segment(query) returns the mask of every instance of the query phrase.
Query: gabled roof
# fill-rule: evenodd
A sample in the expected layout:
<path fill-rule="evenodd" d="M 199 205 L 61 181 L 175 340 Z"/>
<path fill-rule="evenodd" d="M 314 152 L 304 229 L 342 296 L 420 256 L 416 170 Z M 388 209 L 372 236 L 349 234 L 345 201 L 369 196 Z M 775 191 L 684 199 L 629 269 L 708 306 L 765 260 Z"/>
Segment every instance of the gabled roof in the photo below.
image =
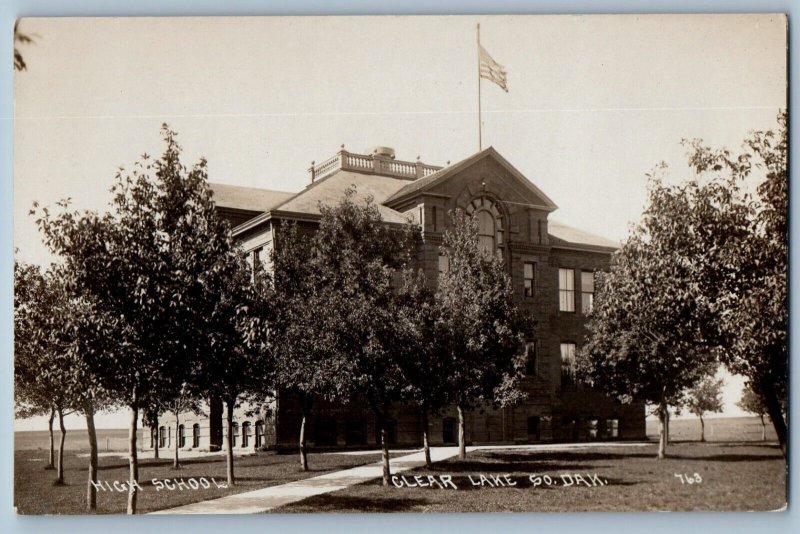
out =
<path fill-rule="evenodd" d="M 620 243 L 574 227 L 566 225 L 549 218 L 548 225 L 548 233 L 551 245 L 555 246 L 562 245 L 569 245 L 578 248 L 600 248 L 604 249 L 615 250 L 620 248 Z"/>
<path fill-rule="evenodd" d="M 386 201 L 386 205 L 391 205 L 434 187 L 460 171 L 476 163 L 485 158 L 490 157 L 496 161 L 515 177 L 536 196 L 542 199 L 545 204 L 543 207 L 549 211 L 557 209 L 556 204 L 542 191 L 532 183 L 491 146 L 467 158 L 440 170 L 424 178 L 418 179 L 410 183 L 389 197 Z"/>
<path fill-rule="evenodd" d="M 280 191 L 213 183 L 208 183 L 213 194 L 212 199 L 218 207 L 238 209 L 250 211 L 262 212 L 267 211 L 291 198 L 296 193 Z"/>

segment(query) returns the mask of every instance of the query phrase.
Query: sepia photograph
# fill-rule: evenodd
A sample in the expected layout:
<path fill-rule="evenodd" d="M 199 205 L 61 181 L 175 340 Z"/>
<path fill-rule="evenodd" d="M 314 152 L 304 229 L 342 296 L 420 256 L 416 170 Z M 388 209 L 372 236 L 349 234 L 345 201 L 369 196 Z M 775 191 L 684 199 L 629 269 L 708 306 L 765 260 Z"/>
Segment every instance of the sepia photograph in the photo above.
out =
<path fill-rule="evenodd" d="M 18 515 L 786 511 L 788 470 L 788 19 L 784 13 L 754 14 L 19 18 L 13 28 L 13 412 L 13 506 Z"/>

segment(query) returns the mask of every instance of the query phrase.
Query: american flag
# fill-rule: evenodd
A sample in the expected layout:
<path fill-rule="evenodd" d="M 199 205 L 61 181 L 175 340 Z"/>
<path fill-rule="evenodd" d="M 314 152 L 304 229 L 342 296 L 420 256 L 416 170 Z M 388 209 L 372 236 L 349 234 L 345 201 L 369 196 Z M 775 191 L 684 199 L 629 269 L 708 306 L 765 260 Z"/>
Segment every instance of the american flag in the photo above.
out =
<path fill-rule="evenodd" d="M 479 69 L 480 77 L 491 81 L 501 87 L 504 91 L 508 92 L 507 81 L 507 72 L 503 66 L 496 62 L 486 50 L 478 43 L 479 51 Z"/>

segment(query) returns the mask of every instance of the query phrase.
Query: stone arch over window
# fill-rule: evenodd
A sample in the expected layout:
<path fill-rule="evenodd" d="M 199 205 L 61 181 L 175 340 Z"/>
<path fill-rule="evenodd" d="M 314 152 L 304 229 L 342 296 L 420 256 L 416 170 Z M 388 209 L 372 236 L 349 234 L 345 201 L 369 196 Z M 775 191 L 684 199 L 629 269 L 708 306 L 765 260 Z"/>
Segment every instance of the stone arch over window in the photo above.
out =
<path fill-rule="evenodd" d="M 499 247 L 504 245 L 505 228 L 503 212 L 499 203 L 489 195 L 482 194 L 471 201 L 465 210 L 466 214 L 476 218 L 478 223 L 479 245 L 483 254 L 492 254 Z"/>
<path fill-rule="evenodd" d="M 200 426 L 197 422 L 193 425 L 192 436 L 192 444 L 193 448 L 198 448 L 200 445 Z"/>

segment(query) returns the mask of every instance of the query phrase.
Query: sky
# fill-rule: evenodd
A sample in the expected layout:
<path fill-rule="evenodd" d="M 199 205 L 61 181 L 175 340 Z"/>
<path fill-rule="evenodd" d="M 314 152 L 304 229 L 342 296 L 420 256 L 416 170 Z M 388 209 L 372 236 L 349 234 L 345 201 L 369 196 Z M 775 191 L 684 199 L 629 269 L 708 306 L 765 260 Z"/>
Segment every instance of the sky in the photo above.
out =
<path fill-rule="evenodd" d="M 15 75 L 14 134 L 14 239 L 18 259 L 43 264 L 52 261 L 28 212 L 34 200 L 48 206 L 70 197 L 74 208 L 103 210 L 118 167 L 131 167 L 141 153 L 159 154 L 163 148 L 159 130 L 164 121 L 177 131 L 187 165 L 207 157 L 211 182 L 298 192 L 307 184 L 309 163 L 331 157 L 343 143 L 351 152 L 367 152 L 377 145 L 394 147 L 398 159 L 441 165 L 468 157 L 478 149 L 476 23 L 481 23 L 481 44 L 508 72 L 508 94 L 486 80 L 482 83 L 483 147 L 491 145 L 560 206 L 551 218 L 620 241 L 643 211 L 647 173 L 663 160 L 675 182 L 690 176 L 682 139 L 700 138 L 711 145 L 736 149 L 751 130 L 775 128 L 777 111 L 787 106 L 786 21 L 781 15 L 600 15 L 596 16 L 518 16 L 219 18 L 22 19 L 19 30 L 34 35 L 35 43 L 22 49 L 29 69 Z M 743 380 L 726 375 L 725 415 L 734 415 Z M 124 428 L 126 415 L 99 415 L 98 427 Z M 17 430 L 46 428 L 42 419 L 15 422 Z M 82 426 L 78 418 L 67 424 Z"/>

